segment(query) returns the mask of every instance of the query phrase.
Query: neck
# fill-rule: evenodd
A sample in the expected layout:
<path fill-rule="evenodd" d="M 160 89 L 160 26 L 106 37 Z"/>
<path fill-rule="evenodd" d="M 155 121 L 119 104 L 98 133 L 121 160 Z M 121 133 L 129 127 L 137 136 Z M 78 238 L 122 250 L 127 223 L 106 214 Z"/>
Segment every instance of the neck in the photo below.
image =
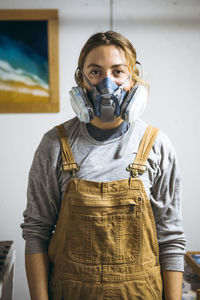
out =
<path fill-rule="evenodd" d="M 91 119 L 91 124 L 101 129 L 110 129 L 117 128 L 123 121 L 121 117 L 116 117 L 114 121 L 112 122 L 102 122 L 99 117 L 95 117 L 92 121 Z"/>

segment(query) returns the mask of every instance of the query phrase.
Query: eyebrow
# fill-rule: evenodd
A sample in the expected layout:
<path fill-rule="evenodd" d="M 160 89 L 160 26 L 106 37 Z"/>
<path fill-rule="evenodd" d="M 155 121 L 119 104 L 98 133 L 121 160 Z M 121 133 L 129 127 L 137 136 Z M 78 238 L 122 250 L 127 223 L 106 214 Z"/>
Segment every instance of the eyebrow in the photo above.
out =
<path fill-rule="evenodd" d="M 129 67 L 125 64 L 116 64 L 112 66 L 112 68 L 121 67 L 122 66 L 127 68 Z M 90 64 L 86 67 L 89 68 L 94 67 L 101 68 L 103 67 L 97 64 L 92 64 L 94 63 Z"/>

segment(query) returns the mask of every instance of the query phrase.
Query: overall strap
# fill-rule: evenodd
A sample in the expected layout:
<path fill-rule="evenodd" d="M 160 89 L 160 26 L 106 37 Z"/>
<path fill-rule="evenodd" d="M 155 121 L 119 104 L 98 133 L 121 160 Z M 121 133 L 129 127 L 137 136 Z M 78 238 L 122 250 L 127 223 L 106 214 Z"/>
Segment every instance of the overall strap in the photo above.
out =
<path fill-rule="evenodd" d="M 155 128 L 150 125 L 149 125 L 146 130 L 142 139 L 140 143 L 138 151 L 135 158 L 134 162 L 128 166 L 127 170 L 131 172 L 132 177 L 136 177 L 139 175 L 143 174 L 147 169 L 146 162 L 151 149 L 158 134 L 159 130 L 158 128 Z"/>
<path fill-rule="evenodd" d="M 75 172 L 79 170 L 79 167 L 75 161 L 73 155 L 70 145 L 67 138 L 66 131 L 63 124 L 60 125 L 54 127 L 56 128 L 56 129 L 60 139 L 62 151 L 62 170 L 65 171 L 71 171 L 73 175 L 74 173 Z"/>

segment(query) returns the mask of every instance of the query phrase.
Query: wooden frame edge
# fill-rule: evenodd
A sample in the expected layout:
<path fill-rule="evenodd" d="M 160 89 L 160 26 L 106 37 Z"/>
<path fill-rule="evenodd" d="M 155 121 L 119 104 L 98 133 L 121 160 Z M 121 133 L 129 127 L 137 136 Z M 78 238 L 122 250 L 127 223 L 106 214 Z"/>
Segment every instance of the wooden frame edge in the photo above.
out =
<path fill-rule="evenodd" d="M 46 103 L 27 102 L 21 103 L 8 102 L 4 101 L 0 102 L 0 113 L 48 113 L 59 112 L 59 62 L 59 44 L 58 21 L 58 10 L 56 9 L 6 9 L 0 9 L 0 21 L 8 20 L 9 21 L 22 20 L 32 21 L 36 20 L 47 21 L 48 48 L 49 77 L 49 81 L 50 91 L 49 101 Z"/>

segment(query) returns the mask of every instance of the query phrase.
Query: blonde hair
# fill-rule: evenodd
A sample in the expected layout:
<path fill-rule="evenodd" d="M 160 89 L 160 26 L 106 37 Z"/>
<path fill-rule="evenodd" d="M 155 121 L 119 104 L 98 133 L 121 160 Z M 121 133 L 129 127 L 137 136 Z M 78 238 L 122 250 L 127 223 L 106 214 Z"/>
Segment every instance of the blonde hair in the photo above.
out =
<path fill-rule="evenodd" d="M 116 32 L 112 31 L 108 31 L 106 32 L 100 32 L 93 35 L 89 38 L 83 47 L 80 53 L 80 55 L 78 61 L 78 67 L 75 73 L 75 79 L 77 84 L 81 86 L 83 86 L 83 77 L 82 73 L 85 61 L 87 56 L 91 50 L 99 46 L 115 45 L 115 46 L 120 48 L 124 51 L 128 64 L 129 70 L 132 76 L 132 80 L 136 83 L 139 83 L 148 86 L 148 85 L 139 75 L 139 70 L 138 70 L 136 62 L 137 62 L 137 57 L 136 50 L 128 39 L 122 35 Z"/>

